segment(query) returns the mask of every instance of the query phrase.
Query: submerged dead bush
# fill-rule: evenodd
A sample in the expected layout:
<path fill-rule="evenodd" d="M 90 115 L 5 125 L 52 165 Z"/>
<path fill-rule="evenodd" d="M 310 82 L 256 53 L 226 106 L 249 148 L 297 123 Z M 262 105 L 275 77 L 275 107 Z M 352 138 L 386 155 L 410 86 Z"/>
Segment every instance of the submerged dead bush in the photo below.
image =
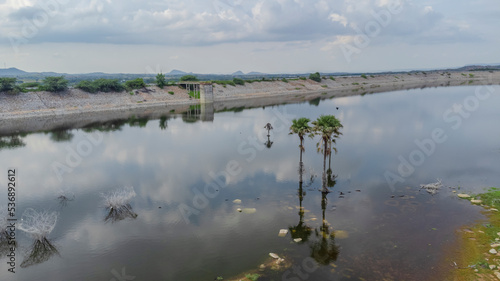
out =
<path fill-rule="evenodd" d="M 54 229 L 57 222 L 58 215 L 57 212 L 53 212 L 43 211 L 39 212 L 31 208 L 27 208 L 24 212 L 21 218 L 21 222 L 18 228 L 26 233 L 36 240 L 41 241 L 46 240 L 46 238 L 52 231 Z"/>
<path fill-rule="evenodd" d="M 107 214 L 104 221 L 111 221 L 113 222 L 125 219 L 126 218 L 136 218 L 137 214 L 133 212 L 132 208 L 130 204 L 131 199 L 137 195 L 132 187 L 124 187 L 126 188 L 118 189 L 107 194 L 100 195 L 104 198 L 104 205 L 107 211 Z"/>

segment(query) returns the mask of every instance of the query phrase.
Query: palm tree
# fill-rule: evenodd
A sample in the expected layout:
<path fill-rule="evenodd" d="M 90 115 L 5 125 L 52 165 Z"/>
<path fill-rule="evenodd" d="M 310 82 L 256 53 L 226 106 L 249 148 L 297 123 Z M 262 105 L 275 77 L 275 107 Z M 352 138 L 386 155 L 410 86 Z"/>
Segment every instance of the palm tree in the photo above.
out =
<path fill-rule="evenodd" d="M 269 138 L 270 134 L 270 130 L 273 130 L 273 128 L 271 124 L 269 123 L 267 123 L 264 128 L 268 130 L 268 133 L 267 135 Z"/>
<path fill-rule="evenodd" d="M 302 152 L 305 151 L 303 144 L 304 136 L 309 133 L 311 133 L 311 129 L 312 129 L 309 125 L 310 119 L 303 117 L 301 118 L 292 120 L 292 124 L 290 128 L 290 133 L 288 134 L 296 134 L 299 136 L 300 142 L 300 156 L 299 169 L 302 170 Z M 302 175 L 300 178 L 300 182 L 302 182 Z"/>
<path fill-rule="evenodd" d="M 322 115 L 317 119 L 311 123 L 315 126 L 311 129 L 315 134 L 320 136 L 321 138 L 320 142 L 317 144 L 318 148 L 318 151 L 322 151 L 324 155 L 323 168 L 323 192 L 327 192 L 326 183 L 326 157 L 331 154 L 332 145 L 341 134 L 339 130 L 343 127 L 339 120 L 333 115 Z M 336 151 L 334 147 L 332 148 Z"/>

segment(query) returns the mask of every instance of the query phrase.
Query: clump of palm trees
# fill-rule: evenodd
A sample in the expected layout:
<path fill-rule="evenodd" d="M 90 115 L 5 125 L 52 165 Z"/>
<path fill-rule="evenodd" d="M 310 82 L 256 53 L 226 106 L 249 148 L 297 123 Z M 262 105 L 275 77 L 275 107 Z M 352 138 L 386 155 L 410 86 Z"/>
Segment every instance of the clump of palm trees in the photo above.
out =
<path fill-rule="evenodd" d="M 313 137 L 318 136 L 321 138 L 317 144 L 318 152 L 323 152 L 323 159 L 322 196 L 321 202 L 322 214 L 322 223 L 319 229 L 314 230 L 317 239 L 310 244 L 311 252 L 311 256 L 319 263 L 325 265 L 336 260 L 339 253 L 339 249 L 334 240 L 334 234 L 330 232 L 329 224 L 326 219 L 327 195 L 329 191 L 327 187 L 333 187 L 336 182 L 336 176 L 332 176 L 332 171 L 329 164 L 328 172 L 326 169 L 326 159 L 329 155 L 329 163 L 331 163 L 331 156 L 332 150 L 337 151 L 332 145 L 336 143 L 336 139 L 341 135 L 340 130 L 343 127 L 339 120 L 333 115 L 321 115 L 318 119 L 311 122 L 312 126 L 309 125 L 310 119 L 304 118 L 294 119 L 290 128 L 290 134 L 297 134 L 300 140 L 299 185 L 298 193 L 299 197 L 299 224 L 289 228 L 292 233 L 292 238 L 300 238 L 303 242 L 308 240 L 313 231 L 311 227 L 307 226 L 304 221 L 304 210 L 302 203 L 305 193 L 302 186 L 302 176 L 304 172 L 302 158 L 302 153 L 305 151 L 304 146 L 304 140 L 305 136 Z"/>
<path fill-rule="evenodd" d="M 306 135 L 312 138 L 315 136 L 320 136 L 320 140 L 317 144 L 318 152 L 322 152 L 324 157 L 323 166 L 323 190 L 321 191 L 327 192 L 326 185 L 326 160 L 327 156 L 331 157 L 332 148 L 336 153 L 336 148 L 331 145 L 336 143 L 336 139 L 341 135 L 340 129 L 343 127 L 340 121 L 333 115 L 322 115 L 312 122 L 312 126 L 309 125 L 310 119 L 302 117 L 302 118 L 292 120 L 292 124 L 290 128 L 290 134 L 298 134 L 300 141 L 300 146 L 299 144 L 300 154 L 299 171 L 303 169 L 302 154 L 305 151 L 303 142 Z M 299 173 L 300 177 L 299 181 L 302 181 L 302 173 Z"/>

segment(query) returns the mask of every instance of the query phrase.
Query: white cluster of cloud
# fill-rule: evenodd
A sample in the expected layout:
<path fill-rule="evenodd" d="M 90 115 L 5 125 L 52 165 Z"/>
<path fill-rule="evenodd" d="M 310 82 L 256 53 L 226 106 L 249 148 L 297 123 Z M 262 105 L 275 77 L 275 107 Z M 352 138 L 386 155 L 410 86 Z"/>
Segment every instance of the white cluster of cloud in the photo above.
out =
<path fill-rule="evenodd" d="M 199 45 L 246 41 L 252 42 L 318 40 L 340 36 L 351 36 L 357 33 L 356 27 L 363 29 L 363 25 L 374 19 L 373 13 L 385 11 L 391 6 L 400 6 L 401 11 L 390 19 L 391 24 L 384 29 L 384 35 L 421 42 L 428 40 L 449 40 L 458 41 L 467 40 L 473 35 L 468 33 L 470 27 L 465 20 L 447 18 L 440 12 L 435 11 L 432 6 L 407 0 L 354 1 L 350 0 L 312 0 L 232 1 L 224 0 L 202 1 L 197 0 L 145 2 L 141 1 L 53 0 L 42 1 L 28 0 L 6 0 L 1 6 L 1 33 L 4 40 L 6 36 L 17 37 L 22 35 L 23 29 L 32 24 L 47 22 L 32 39 L 33 42 L 91 42 L 121 44 L 170 44 Z"/>
<path fill-rule="evenodd" d="M 251 44 L 286 44 L 289 51 L 298 44 L 312 50 L 321 49 L 328 52 L 335 51 L 329 55 L 339 55 L 337 45 L 352 44 L 359 35 L 373 29 L 373 22 L 384 21 L 376 37 L 370 40 L 370 46 L 390 46 L 396 44 L 420 45 L 453 44 L 470 42 L 491 44 L 496 40 L 492 36 L 498 26 L 500 7 L 495 0 L 478 0 L 459 3 L 452 1 L 378 0 L 235 0 L 212 0 L 208 1 L 194 0 L 145 1 L 129 0 L 125 1 L 109 0 L 2 0 L 0 4 L 0 40 L 6 47 L 13 40 L 27 39 L 22 44 L 56 43 L 131 45 L 155 45 L 175 48 L 213 46 L 238 43 Z M 397 14 L 391 11 L 397 6 Z"/>

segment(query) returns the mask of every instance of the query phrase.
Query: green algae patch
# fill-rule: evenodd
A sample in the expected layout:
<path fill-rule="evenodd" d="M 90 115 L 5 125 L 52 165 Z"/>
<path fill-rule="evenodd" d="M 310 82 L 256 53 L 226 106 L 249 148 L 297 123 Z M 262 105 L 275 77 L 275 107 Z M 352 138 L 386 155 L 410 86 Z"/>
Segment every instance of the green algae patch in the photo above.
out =
<path fill-rule="evenodd" d="M 496 188 L 490 188 L 487 192 L 466 197 L 459 196 L 462 200 L 467 200 L 476 205 L 482 206 L 484 209 L 483 213 L 488 219 L 477 222 L 475 225 L 458 229 L 458 243 L 448 250 L 446 262 L 455 269 L 451 271 L 451 276 L 445 280 L 500 280 L 500 212 L 498 211 L 500 207 L 500 189 Z"/>
<path fill-rule="evenodd" d="M 279 276 L 284 271 L 291 267 L 292 263 L 290 259 L 284 256 L 281 257 L 270 252 L 270 256 L 265 259 L 262 264 L 256 268 L 249 270 L 238 275 L 230 278 L 223 278 L 219 280 L 236 281 L 253 281 L 260 280 L 261 277 L 267 280 L 272 279 L 277 275 Z"/>

